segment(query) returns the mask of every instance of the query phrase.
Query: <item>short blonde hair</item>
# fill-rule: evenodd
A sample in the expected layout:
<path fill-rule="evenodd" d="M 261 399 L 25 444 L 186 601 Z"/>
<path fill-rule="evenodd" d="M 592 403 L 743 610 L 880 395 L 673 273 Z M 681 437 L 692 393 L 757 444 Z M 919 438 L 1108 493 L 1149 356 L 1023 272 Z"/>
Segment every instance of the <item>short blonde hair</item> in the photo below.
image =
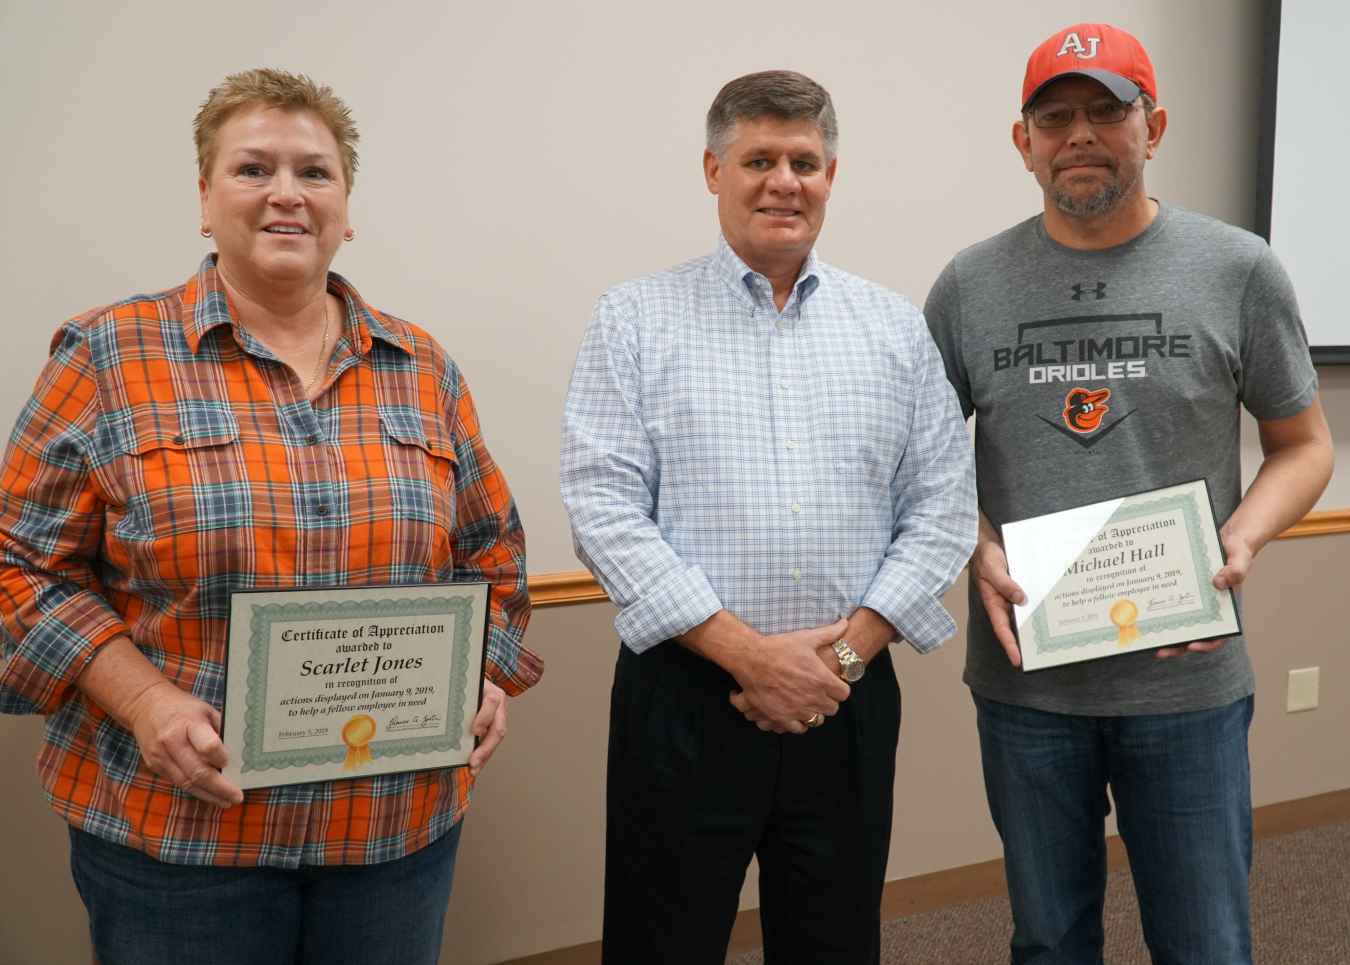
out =
<path fill-rule="evenodd" d="M 229 75 L 223 83 L 210 91 L 194 120 L 193 129 L 200 177 L 208 181 L 215 161 L 215 143 L 220 128 L 229 117 L 243 108 L 261 106 L 313 113 L 327 125 L 338 143 L 347 191 L 351 192 L 358 163 L 355 145 L 360 138 L 348 107 L 329 87 L 321 87 L 308 77 L 271 69 L 261 68 Z"/>

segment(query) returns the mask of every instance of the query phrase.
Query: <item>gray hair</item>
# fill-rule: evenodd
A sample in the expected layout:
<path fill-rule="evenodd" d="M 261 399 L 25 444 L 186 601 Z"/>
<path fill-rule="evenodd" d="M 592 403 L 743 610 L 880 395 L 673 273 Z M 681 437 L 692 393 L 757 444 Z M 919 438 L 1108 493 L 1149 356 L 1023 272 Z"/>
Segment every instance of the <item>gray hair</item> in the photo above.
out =
<path fill-rule="evenodd" d="M 727 149 L 737 139 L 739 122 L 769 116 L 787 120 L 806 119 L 821 131 L 827 165 L 836 157 L 838 145 L 838 125 L 831 97 L 825 89 L 805 75 L 793 71 L 773 70 L 746 75 L 726 84 L 714 99 L 706 118 L 706 145 L 720 163 L 724 161 Z"/>

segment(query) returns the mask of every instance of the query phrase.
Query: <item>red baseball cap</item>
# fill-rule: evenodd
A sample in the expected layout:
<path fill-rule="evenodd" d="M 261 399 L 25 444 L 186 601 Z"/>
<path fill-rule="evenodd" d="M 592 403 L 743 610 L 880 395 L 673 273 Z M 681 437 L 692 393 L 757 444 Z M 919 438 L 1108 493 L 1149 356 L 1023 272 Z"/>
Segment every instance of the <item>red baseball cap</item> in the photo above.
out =
<path fill-rule="evenodd" d="M 1156 84 L 1151 63 L 1140 42 L 1128 33 L 1106 24 L 1083 23 L 1063 29 L 1038 46 L 1029 58 L 1023 85 L 1023 113 L 1046 85 L 1064 76 L 1084 76 L 1096 80 L 1123 102 L 1133 102 L 1141 92 L 1157 101 Z"/>

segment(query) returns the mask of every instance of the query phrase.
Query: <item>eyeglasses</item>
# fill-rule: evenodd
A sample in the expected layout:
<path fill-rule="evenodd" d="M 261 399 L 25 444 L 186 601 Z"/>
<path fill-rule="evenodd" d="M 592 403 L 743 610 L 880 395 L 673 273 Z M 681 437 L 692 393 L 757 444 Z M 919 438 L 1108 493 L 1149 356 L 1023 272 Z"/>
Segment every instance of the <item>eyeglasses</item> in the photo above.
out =
<path fill-rule="evenodd" d="M 1084 112 L 1089 122 L 1095 125 L 1108 125 L 1122 122 L 1136 105 L 1126 104 L 1119 101 L 1102 99 L 1087 105 L 1074 105 L 1064 102 L 1050 102 L 1036 105 L 1027 113 L 1037 127 L 1043 129 L 1063 128 L 1070 125 L 1076 112 L 1080 110 Z"/>

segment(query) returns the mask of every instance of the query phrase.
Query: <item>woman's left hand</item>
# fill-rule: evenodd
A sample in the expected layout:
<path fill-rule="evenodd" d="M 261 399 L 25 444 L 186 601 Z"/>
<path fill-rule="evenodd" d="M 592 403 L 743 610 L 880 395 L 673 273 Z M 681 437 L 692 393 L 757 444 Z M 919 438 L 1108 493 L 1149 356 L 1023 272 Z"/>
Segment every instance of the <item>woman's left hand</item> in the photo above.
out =
<path fill-rule="evenodd" d="M 482 740 L 469 759 L 470 773 L 476 777 L 505 737 L 507 730 L 508 697 L 504 691 L 485 676 L 483 702 L 472 724 L 473 733 Z"/>

